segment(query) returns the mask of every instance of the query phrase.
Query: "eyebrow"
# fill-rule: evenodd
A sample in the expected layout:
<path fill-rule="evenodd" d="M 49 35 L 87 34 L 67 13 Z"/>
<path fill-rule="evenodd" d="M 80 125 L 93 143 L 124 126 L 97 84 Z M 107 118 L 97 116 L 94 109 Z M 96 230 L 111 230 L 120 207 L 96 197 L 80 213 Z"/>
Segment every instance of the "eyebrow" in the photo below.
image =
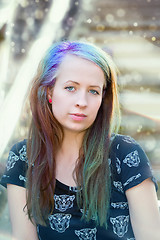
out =
<path fill-rule="evenodd" d="M 65 83 L 67 83 L 71 82 L 75 84 L 80 85 L 78 82 L 70 80 L 69 80 Z M 100 89 L 101 89 L 101 87 L 97 85 L 91 85 L 88 87 L 96 87 Z"/>

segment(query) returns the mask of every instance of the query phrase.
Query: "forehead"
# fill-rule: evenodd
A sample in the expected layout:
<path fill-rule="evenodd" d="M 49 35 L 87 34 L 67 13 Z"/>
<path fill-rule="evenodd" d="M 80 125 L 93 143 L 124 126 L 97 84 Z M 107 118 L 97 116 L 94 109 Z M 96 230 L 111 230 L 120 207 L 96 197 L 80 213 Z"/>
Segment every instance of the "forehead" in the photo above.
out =
<path fill-rule="evenodd" d="M 94 83 L 99 83 L 100 85 L 104 85 L 106 80 L 105 79 L 104 73 L 100 67 L 93 62 L 74 55 L 69 54 L 65 56 L 62 62 L 59 67 L 57 74 L 57 78 L 60 79 L 73 80 L 82 81 L 84 78 L 86 82 L 87 81 Z"/>

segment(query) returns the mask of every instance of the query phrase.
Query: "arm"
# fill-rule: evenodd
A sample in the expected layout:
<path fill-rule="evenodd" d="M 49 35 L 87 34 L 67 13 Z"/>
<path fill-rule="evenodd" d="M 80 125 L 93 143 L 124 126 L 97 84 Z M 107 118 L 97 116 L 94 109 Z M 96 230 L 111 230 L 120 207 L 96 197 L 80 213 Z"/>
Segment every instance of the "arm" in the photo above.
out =
<path fill-rule="evenodd" d="M 37 232 L 36 228 L 28 218 L 28 217 L 26 214 L 26 208 L 24 209 L 25 204 L 26 206 L 26 190 L 25 188 L 10 184 L 7 184 L 8 203 L 9 205 L 10 218 L 12 227 L 12 233 L 13 239 L 20 240 L 26 240 L 30 239 L 34 240 L 38 240 Z"/>
<path fill-rule="evenodd" d="M 126 189 L 126 194 L 129 206 L 129 209 L 131 221 L 132 226 L 136 240 L 159 240 L 160 238 L 160 216 L 157 197 L 154 184 L 151 180 L 150 178 L 149 178 L 145 180 L 140 184 L 134 187 L 127 190 Z"/>

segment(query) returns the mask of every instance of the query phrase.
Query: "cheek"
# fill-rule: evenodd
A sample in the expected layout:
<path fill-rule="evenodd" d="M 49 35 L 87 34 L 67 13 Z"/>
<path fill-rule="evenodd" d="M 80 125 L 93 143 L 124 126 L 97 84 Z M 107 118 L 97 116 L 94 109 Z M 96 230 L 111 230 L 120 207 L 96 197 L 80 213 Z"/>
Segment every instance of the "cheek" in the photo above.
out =
<path fill-rule="evenodd" d="M 99 101 L 94 102 L 92 108 L 93 106 L 94 111 L 97 112 L 99 111 L 97 110 L 99 110 L 102 103 L 102 99 L 99 99 Z"/>
<path fill-rule="evenodd" d="M 95 102 L 92 104 L 92 108 L 91 113 L 92 111 L 92 116 L 94 119 L 95 120 L 97 116 L 97 115 L 102 103 L 102 100 L 98 100 L 100 101 Z"/>
<path fill-rule="evenodd" d="M 58 116 L 60 117 L 60 115 L 61 117 L 64 111 L 64 107 L 65 109 L 64 105 L 62 105 L 59 101 L 58 105 L 57 103 L 53 103 L 52 106 L 52 112 L 55 117 Z"/>
<path fill-rule="evenodd" d="M 55 96 L 53 97 L 52 106 L 52 112 L 55 117 L 58 120 L 62 119 L 66 115 L 70 108 L 69 109 L 70 104 L 68 100 L 63 96 L 59 95 L 61 96 Z"/>
<path fill-rule="evenodd" d="M 60 101 L 57 101 L 59 100 L 55 97 L 54 99 L 53 97 L 52 104 L 52 112 L 55 117 L 56 117 L 57 113 L 59 115 L 62 111 L 61 107 L 62 109 L 62 105 Z"/>

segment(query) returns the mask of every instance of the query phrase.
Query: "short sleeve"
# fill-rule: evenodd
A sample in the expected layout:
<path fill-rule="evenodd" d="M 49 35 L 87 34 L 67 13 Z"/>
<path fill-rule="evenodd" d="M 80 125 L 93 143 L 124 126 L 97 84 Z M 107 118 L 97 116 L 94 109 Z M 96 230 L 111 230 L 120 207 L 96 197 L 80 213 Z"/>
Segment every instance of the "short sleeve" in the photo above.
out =
<path fill-rule="evenodd" d="M 121 180 L 124 191 L 125 191 L 139 184 L 148 178 L 151 178 L 155 185 L 157 191 L 158 188 L 156 180 L 153 175 L 153 172 L 148 158 L 141 146 L 132 138 L 128 136 L 121 136 L 118 146 L 119 155 L 119 159 L 121 171 Z"/>
<path fill-rule="evenodd" d="M 0 181 L 0 184 L 4 186 L 5 187 L 7 187 L 7 184 L 11 184 L 23 187 L 25 187 L 26 179 L 26 172 L 28 164 L 28 162 L 26 154 L 26 140 L 24 140 L 24 141 L 16 143 L 11 149 L 9 153 L 8 159 L 6 165 L 5 171 Z"/>

